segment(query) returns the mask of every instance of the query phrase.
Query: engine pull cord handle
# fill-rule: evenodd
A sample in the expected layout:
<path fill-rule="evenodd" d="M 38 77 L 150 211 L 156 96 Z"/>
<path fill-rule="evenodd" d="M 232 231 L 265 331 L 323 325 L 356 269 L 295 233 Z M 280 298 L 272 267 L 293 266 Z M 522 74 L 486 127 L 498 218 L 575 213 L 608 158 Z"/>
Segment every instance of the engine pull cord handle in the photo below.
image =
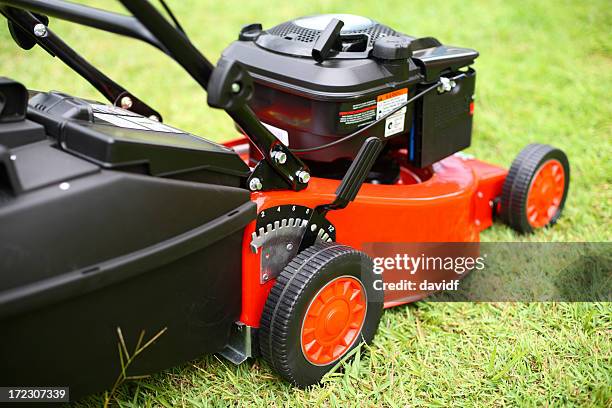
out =
<path fill-rule="evenodd" d="M 340 35 L 340 32 L 345 23 L 340 20 L 333 17 L 326 27 L 321 33 L 314 45 L 311 53 L 312 57 L 319 63 L 323 62 L 326 59 L 333 53 L 334 48 L 338 48 Z"/>

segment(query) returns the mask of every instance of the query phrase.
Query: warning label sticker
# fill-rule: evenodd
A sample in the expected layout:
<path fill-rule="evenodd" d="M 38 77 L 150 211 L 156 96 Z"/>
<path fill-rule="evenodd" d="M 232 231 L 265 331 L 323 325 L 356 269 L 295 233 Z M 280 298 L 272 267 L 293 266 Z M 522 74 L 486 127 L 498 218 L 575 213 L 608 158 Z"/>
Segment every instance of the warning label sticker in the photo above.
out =
<path fill-rule="evenodd" d="M 101 112 L 101 108 L 97 107 L 102 105 L 91 105 L 95 108 L 93 114 L 95 118 L 103 121 L 118 127 L 140 130 L 161 132 L 168 133 L 186 133 L 186 132 L 150 119 L 119 108 L 111 107 L 106 107 L 106 113 Z M 100 122 L 95 119 L 96 124 Z M 128 112 L 128 114 L 122 113 L 124 112 Z"/>
<path fill-rule="evenodd" d="M 341 111 L 339 112 L 340 118 L 340 123 L 346 125 L 350 125 L 361 124 L 373 121 L 376 116 L 376 99 L 367 101 L 351 105 L 349 105 L 349 110 Z"/>
<path fill-rule="evenodd" d="M 339 114 L 339 122 L 343 129 L 349 130 L 353 130 L 357 127 L 363 127 L 381 118 L 397 109 L 408 100 L 408 88 L 403 88 L 380 95 L 373 99 L 368 100 L 357 103 L 342 103 Z M 407 108 L 405 107 L 385 120 L 385 138 L 390 136 L 403 132 L 405 127 Z"/>
<path fill-rule="evenodd" d="M 408 88 L 404 88 L 381 95 L 377 97 L 376 110 L 376 118 L 377 120 L 392 112 L 408 101 Z M 388 137 L 404 131 L 405 125 L 405 119 L 407 108 L 405 107 L 385 120 L 385 137 Z"/>

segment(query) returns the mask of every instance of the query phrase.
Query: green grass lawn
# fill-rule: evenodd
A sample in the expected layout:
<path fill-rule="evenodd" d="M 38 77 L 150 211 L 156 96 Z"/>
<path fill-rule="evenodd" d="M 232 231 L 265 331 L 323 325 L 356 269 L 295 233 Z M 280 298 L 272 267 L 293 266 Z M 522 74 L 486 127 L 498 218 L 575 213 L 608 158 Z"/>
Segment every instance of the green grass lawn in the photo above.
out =
<path fill-rule="evenodd" d="M 371 17 L 414 36 L 435 36 L 445 43 L 476 48 L 481 54 L 474 67 L 478 70 L 477 97 L 473 146 L 467 152 L 505 167 L 525 144 L 536 141 L 555 145 L 567 151 L 572 167 L 570 192 L 564 216 L 556 227 L 526 238 L 499 224 L 482 234 L 485 241 L 610 241 L 612 236 L 612 58 L 612 9 L 608 1 L 535 1 L 503 0 L 482 1 L 437 0 L 345 2 L 340 0 L 190 1 L 168 0 L 194 42 L 213 62 L 245 23 L 260 22 L 266 27 L 302 15 L 329 12 L 347 12 Z M 121 388 L 118 401 L 123 406 L 197 406 L 222 405 L 291 406 L 519 406 L 612 406 L 612 306 L 608 303 L 419 303 L 386 311 L 373 346 L 337 373 L 327 377 L 323 385 L 300 391 L 279 380 L 260 358 L 236 367 L 212 355 Z M 161 53 L 135 41 L 53 20 L 50 27 L 98 67 L 164 114 L 166 122 L 219 142 L 235 135 L 232 124 L 223 112 L 207 108 L 205 95 L 180 68 Z M 0 30 L 0 75 L 11 77 L 36 90 L 56 89 L 80 96 L 102 99 L 88 84 L 40 49 L 26 52 L 14 46 L 4 25 Z M 112 2 L 99 0 L 90 4 L 122 10 Z M 100 405 L 101 396 L 80 403 L 84 406 Z"/>

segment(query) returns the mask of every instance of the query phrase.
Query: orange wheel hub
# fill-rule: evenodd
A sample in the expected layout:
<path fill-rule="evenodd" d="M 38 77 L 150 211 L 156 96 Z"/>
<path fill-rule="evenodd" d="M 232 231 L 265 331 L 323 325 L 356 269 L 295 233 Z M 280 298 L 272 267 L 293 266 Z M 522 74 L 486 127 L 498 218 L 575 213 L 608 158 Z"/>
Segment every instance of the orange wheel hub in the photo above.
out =
<path fill-rule="evenodd" d="M 308 361 L 316 365 L 325 365 L 337 360 L 352 346 L 361 330 L 366 315 L 367 301 L 364 287 L 358 279 L 348 276 L 343 276 L 328 282 L 317 294 L 310 303 L 305 315 L 301 332 L 301 342 L 303 354 Z"/>
<path fill-rule="evenodd" d="M 532 180 L 527 199 L 527 205 L 526 210 L 529 223 L 532 227 L 537 228 L 547 225 L 559 210 L 561 202 L 563 198 L 565 186 L 565 172 L 561 163 L 557 160 L 549 160 L 542 165 Z"/>

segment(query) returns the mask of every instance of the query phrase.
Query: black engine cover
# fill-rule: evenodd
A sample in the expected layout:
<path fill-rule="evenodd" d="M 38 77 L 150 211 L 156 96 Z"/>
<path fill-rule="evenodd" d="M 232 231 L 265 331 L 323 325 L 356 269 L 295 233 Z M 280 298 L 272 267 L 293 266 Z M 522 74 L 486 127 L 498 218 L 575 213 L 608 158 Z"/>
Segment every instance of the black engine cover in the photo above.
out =
<path fill-rule="evenodd" d="M 329 14 L 304 17 L 281 24 L 264 31 L 254 25 L 245 27 L 239 38 L 223 52 L 225 58 L 239 61 L 246 66 L 255 81 L 255 91 L 250 103 L 253 110 L 278 138 L 291 148 L 299 149 L 310 148 L 326 144 L 352 133 L 386 115 L 415 95 L 420 87 L 436 81 L 442 75 L 455 75 L 460 68 L 471 64 L 478 54 L 474 50 L 444 46 L 432 38 L 418 40 L 368 18 L 344 14 Z M 410 147 L 410 138 L 420 138 L 421 125 L 413 126 L 415 118 L 421 118 L 420 100 L 386 119 L 384 125 L 374 127 L 358 137 L 332 147 L 302 155 L 306 161 L 331 162 L 340 159 L 352 159 L 365 139 L 370 136 L 385 138 L 393 137 L 388 146 L 392 148 Z M 341 20 L 344 24 L 338 36 L 334 50 L 326 60 L 318 63 L 312 56 L 313 47 L 332 18 Z M 466 146 L 463 139 L 455 151 Z"/>

